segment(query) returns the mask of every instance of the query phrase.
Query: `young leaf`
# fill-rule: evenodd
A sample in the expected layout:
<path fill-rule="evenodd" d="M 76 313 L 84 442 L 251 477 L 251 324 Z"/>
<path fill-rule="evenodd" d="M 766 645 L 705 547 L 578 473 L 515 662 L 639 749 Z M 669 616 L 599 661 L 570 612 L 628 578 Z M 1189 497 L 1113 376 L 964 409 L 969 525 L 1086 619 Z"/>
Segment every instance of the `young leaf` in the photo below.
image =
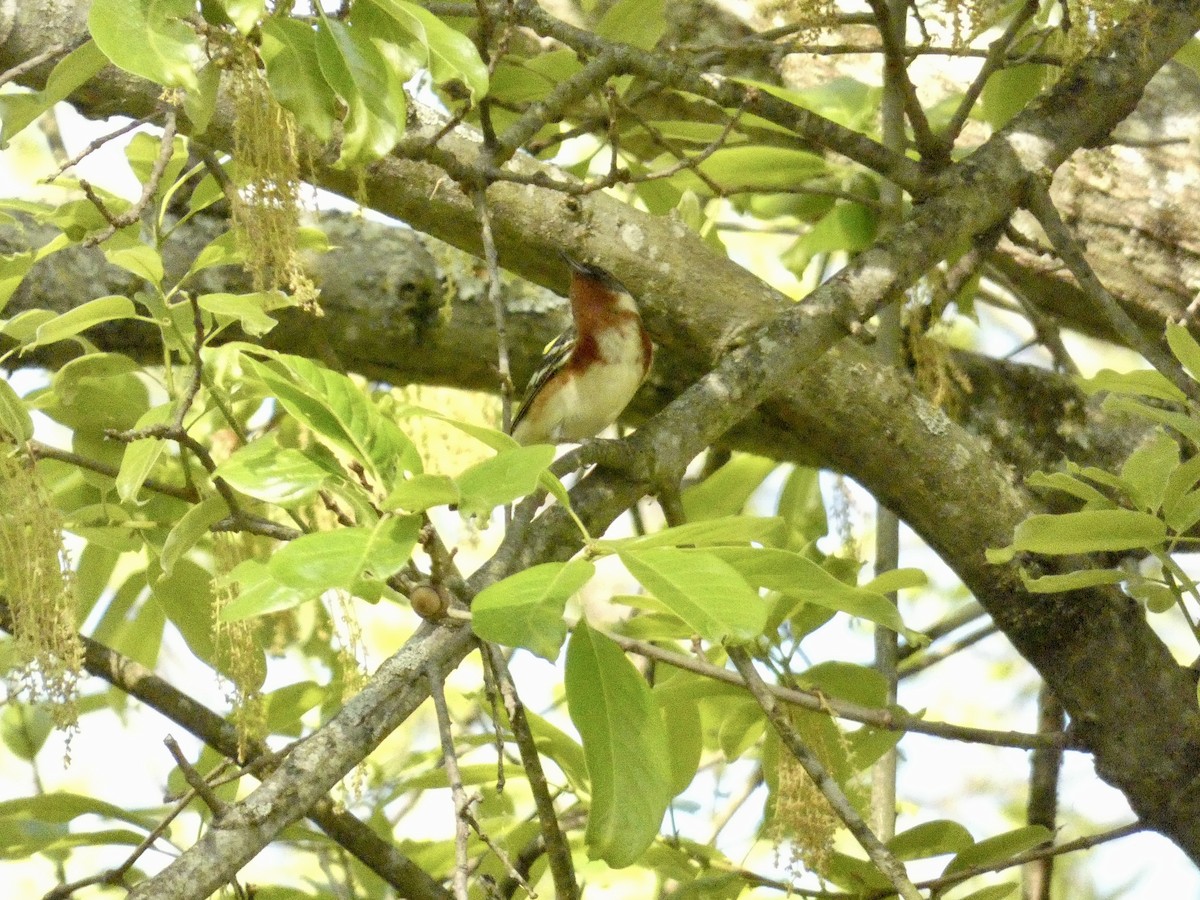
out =
<path fill-rule="evenodd" d="M 201 41 L 187 20 L 196 12 L 193 0 L 94 0 L 89 10 L 88 25 L 96 44 L 108 59 L 119 68 L 167 87 L 181 87 L 191 90 L 198 88 L 196 72 L 207 61 Z"/>
<path fill-rule="evenodd" d="M 582 739 L 592 791 L 585 841 L 591 858 L 603 860 L 615 869 L 634 864 L 658 834 L 670 797 L 672 778 L 666 729 L 658 707 L 644 679 L 615 644 L 580 621 L 568 642 L 565 683 L 569 715 Z"/>
<path fill-rule="evenodd" d="M 1139 508 L 1156 513 L 1163 503 L 1171 477 L 1180 464 L 1180 452 L 1178 443 L 1161 430 L 1156 430 L 1153 438 L 1130 454 L 1121 470 L 1121 478 L 1130 485 L 1131 498 Z"/>
<path fill-rule="evenodd" d="M 778 591 L 788 597 L 869 620 L 918 641 L 921 636 L 905 627 L 895 605 L 880 593 L 844 583 L 809 559 L 789 551 L 767 548 L 735 547 L 717 547 L 711 551 L 733 566 L 752 585 Z"/>
<path fill-rule="evenodd" d="M 442 83 L 457 78 L 466 85 L 474 99 L 478 100 L 488 92 L 488 78 L 487 67 L 483 62 L 473 41 L 464 34 L 450 27 L 427 10 L 405 0 L 367 0 L 392 19 L 399 28 L 411 38 L 410 46 L 420 47 L 420 56 L 427 59 L 430 72 L 435 82 Z"/>
<path fill-rule="evenodd" d="M 549 445 L 533 445 L 504 451 L 469 468 L 456 479 L 461 496 L 460 511 L 465 515 L 488 516 L 495 507 L 531 493 L 537 488 L 541 475 L 554 460 L 555 448 Z"/>
<path fill-rule="evenodd" d="M 235 489 L 255 499 L 287 507 L 305 503 L 329 480 L 329 473 L 299 450 L 280 447 L 274 435 L 268 434 L 239 449 L 218 467 L 213 475 L 223 478 Z"/>
<path fill-rule="evenodd" d="M 1166 335 L 1168 343 L 1173 354 L 1194 380 L 1200 380 L 1200 345 L 1185 326 L 1169 321 L 1166 326 Z"/>
<path fill-rule="evenodd" d="M 0 430 L 11 438 L 19 442 L 29 441 L 33 434 L 33 423 L 29 412 L 24 402 L 18 395 L 6 379 L 0 378 Z"/>
<path fill-rule="evenodd" d="M 667 547 L 622 550 L 618 555 L 631 574 L 659 600 L 706 639 L 715 642 L 727 640 L 748 641 L 759 635 L 766 624 L 767 607 L 765 602 L 737 571 L 717 556 L 704 550 L 689 550 Z"/>
<path fill-rule="evenodd" d="M 335 117 L 336 95 L 317 64 L 316 33 L 308 24 L 291 19 L 271 15 L 262 24 L 262 54 L 266 64 L 268 82 L 275 100 L 295 115 L 298 124 L 323 143 L 331 139 Z"/>
<path fill-rule="evenodd" d="M 1054 836 L 1052 831 L 1042 825 L 1031 825 L 1020 828 L 983 840 L 959 852 L 946 867 L 943 874 L 948 875 L 978 866 L 994 864 L 1052 840 Z"/>
<path fill-rule="evenodd" d="M 1062 574 L 1047 575 L 1038 577 L 1030 577 L 1022 569 L 1021 576 L 1025 588 L 1032 593 L 1054 593 L 1105 585 L 1117 584 L 1127 579 L 1129 574 L 1119 569 L 1084 569 Z"/>
<path fill-rule="evenodd" d="M 228 506 L 222 498 L 214 494 L 189 509 L 172 528 L 162 546 L 159 563 L 164 576 L 170 576 L 177 561 L 203 537 L 211 526 L 229 514 Z"/>
<path fill-rule="evenodd" d="M 445 475 L 419 474 L 400 481 L 382 502 L 381 509 L 388 511 L 401 509 L 413 512 L 419 512 L 433 507 L 458 503 L 461 498 L 459 490 L 453 479 Z"/>
<path fill-rule="evenodd" d="M 974 840 L 968 830 L 956 821 L 948 820 L 936 820 L 921 824 L 900 833 L 890 840 L 887 845 L 897 859 L 906 861 L 950 853 L 958 853 L 974 844 Z"/>
<path fill-rule="evenodd" d="M 563 616 L 566 601 L 593 577 L 596 568 L 585 560 L 573 560 L 566 563 L 546 563 L 526 569 L 487 587 L 477 595 L 472 604 L 472 626 L 476 634 L 485 639 L 508 646 L 523 647 L 552 662 L 557 658 L 567 631 Z"/>
<path fill-rule="evenodd" d="M 409 559 L 418 537 L 419 519 L 415 517 L 390 517 L 382 520 L 373 527 L 360 526 L 304 535 L 290 542 L 271 557 L 267 565 L 272 576 L 282 584 L 308 595 L 314 595 L 331 588 L 350 590 L 358 579 L 368 571 L 381 581 L 392 574 Z"/>
<path fill-rule="evenodd" d="M 1109 369 L 1103 369 L 1091 377 L 1076 379 L 1078 386 L 1090 396 L 1102 391 L 1120 395 L 1129 395 L 1176 402 L 1183 402 L 1185 397 L 1182 391 L 1160 373 L 1155 370 L 1139 370 L 1123 373 L 1119 373 Z"/>
<path fill-rule="evenodd" d="M 1143 512 L 1123 509 L 1106 510 L 1086 510 L 1058 515 L 1042 514 L 1032 516 L 1016 526 L 1012 548 L 1016 550 L 1052 555 L 1060 555 L 1159 547 L 1166 539 L 1166 525 L 1162 520 Z"/>
<path fill-rule="evenodd" d="M 750 496 L 777 466 L 776 461 L 748 454 L 735 454 L 730 460 L 698 484 L 688 488 L 681 495 L 687 522 L 693 522 L 740 514 Z"/>
<path fill-rule="evenodd" d="M 213 584 L 225 582 L 238 584 L 237 597 L 222 609 L 220 616 L 222 621 L 234 621 L 291 608 L 319 596 L 319 591 L 298 589 L 284 584 L 271 573 L 266 564 L 254 559 L 245 559 L 223 577 L 216 580 Z"/>
<path fill-rule="evenodd" d="M 603 552 L 617 553 L 631 549 L 642 550 L 654 547 L 677 547 L 690 546 L 699 547 L 756 542 L 774 544 L 783 536 L 783 521 L 778 517 L 728 516 L 668 528 L 642 536 L 598 541 L 595 548 Z"/>
<path fill-rule="evenodd" d="M 95 42 L 89 40 L 61 59 L 50 73 L 45 86 L 40 92 L 25 94 L 6 94 L 0 97 L 0 149 L 4 148 L 10 139 L 57 103 L 63 100 L 88 81 L 108 64 L 108 60 Z"/>
<path fill-rule="evenodd" d="M 120 470 L 116 479 L 117 492 L 123 502 L 135 501 L 139 491 L 166 447 L 166 443 L 162 438 L 152 437 L 133 441 L 126 448 L 122 458 Z M 139 418 L 133 429 L 137 430 L 169 423 L 174 416 L 175 405 L 172 401 L 149 410 Z"/>
<path fill-rule="evenodd" d="M 98 324 L 136 315 L 136 310 L 131 300 L 124 296 L 115 295 L 98 298 L 85 303 L 51 319 L 38 327 L 34 339 L 25 349 L 31 349 L 68 338 L 78 334 Z"/>

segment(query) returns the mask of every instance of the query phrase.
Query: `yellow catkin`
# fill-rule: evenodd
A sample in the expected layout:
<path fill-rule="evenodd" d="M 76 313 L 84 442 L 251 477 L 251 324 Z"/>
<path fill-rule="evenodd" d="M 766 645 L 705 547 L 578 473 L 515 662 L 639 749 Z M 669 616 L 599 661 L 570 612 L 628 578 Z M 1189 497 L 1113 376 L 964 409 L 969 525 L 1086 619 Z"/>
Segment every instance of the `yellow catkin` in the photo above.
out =
<path fill-rule="evenodd" d="M 317 288 L 304 272 L 298 248 L 301 209 L 299 156 L 297 146 L 297 129 L 293 115 L 275 100 L 253 54 L 248 50 L 233 60 L 230 69 L 235 114 L 234 153 L 237 196 L 232 213 L 239 242 L 256 290 L 286 290 L 311 311 L 316 311 Z"/>
<path fill-rule="evenodd" d="M 265 672 L 263 659 L 256 640 L 255 620 L 223 621 L 220 616 L 222 610 L 238 596 L 237 584 L 216 578 L 214 585 L 211 610 L 214 647 L 218 663 L 229 677 L 227 699 L 232 707 L 232 719 L 238 733 L 239 759 L 246 759 L 248 744 L 265 736 L 266 728 L 265 702 L 261 690 Z M 218 575 L 227 574 L 240 562 L 252 554 L 252 550 L 244 545 L 245 536 L 218 532 L 213 539 L 213 549 Z"/>
<path fill-rule="evenodd" d="M 62 519 L 28 456 L 4 447 L 0 459 L 0 576 L 3 580 L 3 592 L 11 610 L 17 666 L 10 675 L 16 693 L 25 693 L 32 702 L 46 702 L 56 726 L 68 732 L 68 761 L 70 736 L 78 727 L 78 683 L 83 670 L 84 650 L 77 631 L 74 580 L 63 545 Z"/>

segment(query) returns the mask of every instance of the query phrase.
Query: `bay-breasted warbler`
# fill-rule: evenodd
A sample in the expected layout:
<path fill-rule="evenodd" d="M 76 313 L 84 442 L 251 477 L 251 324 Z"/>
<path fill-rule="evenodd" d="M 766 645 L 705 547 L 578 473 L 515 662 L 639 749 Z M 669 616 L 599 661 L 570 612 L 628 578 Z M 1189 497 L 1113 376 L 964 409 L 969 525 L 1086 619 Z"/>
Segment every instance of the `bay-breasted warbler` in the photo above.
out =
<path fill-rule="evenodd" d="M 592 437 L 619 418 L 650 369 L 653 348 L 633 297 L 611 274 L 600 268 L 565 257 L 573 270 L 569 294 L 574 325 L 547 346 L 538 369 L 531 378 L 522 401 L 512 421 L 510 432 L 520 444 L 579 442 Z"/>

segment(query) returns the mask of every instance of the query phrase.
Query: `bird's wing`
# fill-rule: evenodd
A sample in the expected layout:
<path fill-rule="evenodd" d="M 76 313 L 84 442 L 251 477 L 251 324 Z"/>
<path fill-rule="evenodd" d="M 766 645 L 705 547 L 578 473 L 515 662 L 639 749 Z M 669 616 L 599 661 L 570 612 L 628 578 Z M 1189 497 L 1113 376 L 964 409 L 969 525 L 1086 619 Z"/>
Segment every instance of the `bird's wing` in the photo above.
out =
<path fill-rule="evenodd" d="M 530 379 L 519 407 L 513 418 L 509 431 L 510 435 L 515 430 L 517 425 L 528 412 L 536 395 L 555 374 L 564 367 L 575 348 L 577 340 L 573 329 L 569 329 L 559 335 L 544 348 L 541 363 Z"/>

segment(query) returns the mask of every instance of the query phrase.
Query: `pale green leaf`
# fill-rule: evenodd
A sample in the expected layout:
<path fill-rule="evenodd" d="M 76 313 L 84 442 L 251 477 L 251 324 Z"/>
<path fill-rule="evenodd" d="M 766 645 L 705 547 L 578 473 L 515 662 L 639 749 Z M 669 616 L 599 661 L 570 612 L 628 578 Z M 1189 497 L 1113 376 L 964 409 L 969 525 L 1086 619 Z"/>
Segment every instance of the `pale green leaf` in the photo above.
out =
<path fill-rule="evenodd" d="M 567 631 L 563 616 L 565 603 L 594 576 L 595 567 L 585 560 L 574 560 L 566 563 L 546 563 L 526 569 L 487 587 L 477 595 L 472 604 L 472 628 L 483 639 L 509 646 L 523 647 L 552 662 L 556 659 Z"/>
<path fill-rule="evenodd" d="M 410 557 L 418 538 L 419 522 L 418 517 L 390 517 L 382 520 L 374 527 L 358 526 L 304 535 L 290 542 L 273 555 L 267 565 L 272 576 L 282 584 L 305 594 L 315 594 L 331 588 L 350 590 L 358 579 L 368 573 L 378 580 L 385 579 L 399 569 Z"/>
<path fill-rule="evenodd" d="M 619 556 L 630 573 L 651 593 L 703 637 L 716 643 L 725 640 L 748 641 L 758 636 L 766 625 L 767 604 L 736 570 L 717 556 L 705 550 L 686 550 L 668 547 L 623 550 Z"/>
<path fill-rule="evenodd" d="M 133 502 L 166 448 L 166 441 L 156 436 L 132 441 L 126 448 L 122 457 L 120 469 L 115 482 L 118 495 L 123 502 Z M 135 431 L 170 423 L 175 415 L 175 402 L 169 402 L 145 411 L 134 426 Z"/>
<path fill-rule="evenodd" d="M 47 321 L 37 328 L 33 341 L 27 345 L 27 350 L 72 337 L 96 325 L 106 322 L 136 316 L 136 310 L 131 300 L 127 297 L 114 295 L 99 298 L 85 303 Z"/>
<path fill-rule="evenodd" d="M 236 598 L 222 608 L 220 618 L 224 621 L 234 621 L 291 608 L 319 596 L 320 590 L 303 590 L 286 585 L 273 576 L 266 563 L 253 559 L 247 559 L 240 563 L 226 575 L 216 580 L 214 584 L 228 583 L 238 585 Z"/>
<path fill-rule="evenodd" d="M 140 242 L 128 247 L 106 249 L 105 256 L 109 262 L 157 285 L 161 284 L 164 274 L 163 264 L 161 254 L 153 247 Z"/>
<path fill-rule="evenodd" d="M 1140 396 L 1181 403 L 1185 398 L 1183 392 L 1160 373 L 1154 370 L 1138 370 L 1124 373 L 1120 373 L 1107 369 L 1103 369 L 1090 378 L 1082 378 L 1075 380 L 1081 389 L 1090 396 L 1101 391 L 1123 395 Z"/>
<path fill-rule="evenodd" d="M 445 475 L 419 474 L 400 481 L 382 502 L 381 509 L 388 511 L 401 509 L 413 512 L 419 512 L 433 507 L 458 503 L 461 498 L 459 490 L 453 479 Z"/>
<path fill-rule="evenodd" d="M 272 94 L 281 105 L 293 113 L 298 124 L 323 143 L 329 141 L 332 135 L 335 118 L 336 95 L 317 64 L 316 33 L 308 24 L 292 19 L 274 16 L 266 19 L 262 26 L 262 53 Z"/>
<path fill-rule="evenodd" d="M 752 494 L 756 491 L 763 481 L 779 465 L 776 461 L 748 454 L 739 453 L 702 481 L 686 489 L 681 496 L 687 521 L 692 522 L 739 514 Z"/>
<path fill-rule="evenodd" d="M 668 528 L 642 536 L 597 541 L 594 549 L 599 552 L 614 553 L 629 549 L 643 549 L 666 546 L 689 546 L 700 547 L 727 544 L 743 544 L 751 542 L 776 543 L 783 535 L 783 520 L 777 517 L 739 516 L 728 516 Z"/>
<path fill-rule="evenodd" d="M 595 29 L 597 35 L 610 40 L 629 44 L 643 50 L 651 50 L 666 31 L 665 0 L 619 0 L 608 8 Z"/>
<path fill-rule="evenodd" d="M 465 515 L 487 516 L 495 507 L 531 493 L 537 488 L 541 475 L 553 461 L 556 449 L 549 445 L 533 445 L 504 451 L 469 468 L 456 478 L 461 497 L 459 510 Z"/>
<path fill-rule="evenodd" d="M 645 680 L 614 643 L 580 621 L 568 644 L 565 678 L 568 712 L 581 737 L 591 784 L 591 800 L 585 837 L 589 857 L 602 860 L 617 869 L 635 863 L 656 838 L 671 796 L 672 773 L 669 760 L 668 737 L 660 711 Z"/>
<path fill-rule="evenodd" d="M 201 308 L 213 314 L 221 326 L 236 322 L 247 335 L 258 337 L 264 335 L 274 328 L 278 321 L 269 312 L 296 305 L 294 299 L 279 291 L 265 291 L 246 294 L 219 293 L 202 295 L 196 299 Z"/>
<path fill-rule="evenodd" d="M 1007 859 L 1019 853 L 1053 840 L 1053 832 L 1041 825 L 1029 825 L 981 841 L 961 851 L 949 862 L 943 874 L 950 874 L 979 866 L 990 865 Z"/>
<path fill-rule="evenodd" d="M 1029 593 L 1052 593 L 1121 583 L 1129 574 L 1119 569 L 1087 569 L 1066 573 L 1032 577 L 1021 571 L 1022 582 Z"/>
<path fill-rule="evenodd" d="M 15 441 L 22 442 L 29 440 L 33 435 L 33 423 L 29 412 L 24 402 L 17 394 L 7 379 L 0 378 L 0 430 Z"/>
<path fill-rule="evenodd" d="M 1140 509 L 1155 513 L 1163 503 L 1170 479 L 1180 464 L 1180 452 L 1178 443 L 1159 429 L 1150 440 L 1137 448 L 1127 459 L 1121 468 L 1121 477 L 1130 487 L 1131 498 Z"/>
<path fill-rule="evenodd" d="M 0 96 L 0 149 L 6 146 L 9 140 L 57 103 L 65 99 L 89 80 L 108 64 L 108 60 L 94 42 L 89 40 L 61 59 L 55 66 L 48 78 L 45 87 L 39 92 L 24 94 L 7 94 Z"/>
<path fill-rule="evenodd" d="M 440 83 L 455 79 L 461 80 L 468 88 L 473 98 L 477 100 L 488 93 L 488 72 L 473 41 L 463 33 L 453 29 L 427 10 L 405 0 L 368 0 L 375 6 L 389 16 L 420 50 L 428 65 L 434 81 Z"/>
<path fill-rule="evenodd" d="M 235 490 L 262 501 L 288 507 L 309 502 L 329 478 L 329 473 L 299 450 L 280 447 L 274 435 L 268 434 L 240 448 L 218 467 L 213 475 L 225 479 Z"/>
<path fill-rule="evenodd" d="M 900 568 L 890 570 L 876 577 L 866 584 L 862 585 L 862 589 L 881 594 L 890 594 L 901 590 L 912 589 L 925 586 L 928 582 L 928 578 L 924 570 L 913 568 Z"/>
<path fill-rule="evenodd" d="M 225 501 L 217 495 L 211 495 L 189 509 L 173 526 L 163 544 L 159 559 L 159 563 L 164 576 L 170 576 L 178 560 L 192 548 L 199 540 L 205 536 L 212 525 L 229 515 L 229 510 Z"/>
<path fill-rule="evenodd" d="M 1169 321 L 1166 326 L 1166 335 L 1168 343 L 1173 354 L 1183 366 L 1193 380 L 1200 380 L 1200 345 L 1185 326 Z"/>
<path fill-rule="evenodd" d="M 1054 555 L 1155 548 L 1161 546 L 1166 537 L 1166 526 L 1163 521 L 1147 513 L 1123 509 L 1107 510 L 1086 510 L 1058 515 L 1042 514 L 1032 516 L 1015 527 L 1013 546 L 1014 550 Z"/>
<path fill-rule="evenodd" d="M 126 71 L 167 87 L 181 87 L 191 90 L 197 89 L 196 71 L 207 61 L 201 40 L 187 20 L 196 13 L 193 0 L 92 0 L 88 17 L 89 29 L 98 47 L 113 64 Z"/>

